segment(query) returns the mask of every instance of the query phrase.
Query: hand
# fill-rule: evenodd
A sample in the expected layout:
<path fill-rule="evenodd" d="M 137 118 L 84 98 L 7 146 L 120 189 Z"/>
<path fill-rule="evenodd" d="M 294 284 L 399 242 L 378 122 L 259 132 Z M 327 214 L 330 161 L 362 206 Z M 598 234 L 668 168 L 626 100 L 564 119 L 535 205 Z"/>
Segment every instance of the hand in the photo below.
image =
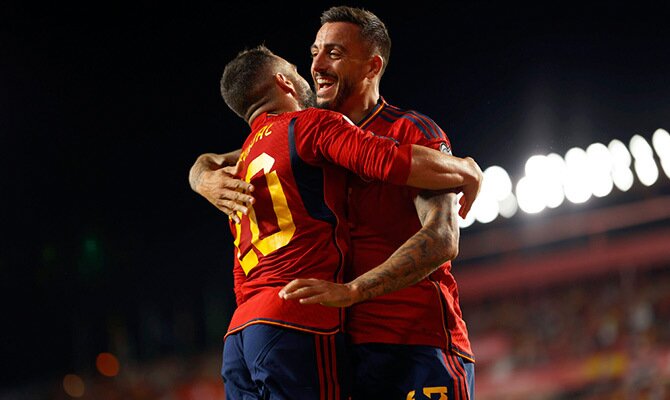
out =
<path fill-rule="evenodd" d="M 229 166 L 217 169 L 203 171 L 201 178 L 196 188 L 196 192 L 203 196 L 216 207 L 227 215 L 237 223 L 239 223 L 240 219 L 237 213 L 248 214 L 248 207 L 253 204 L 255 200 L 250 194 L 254 189 L 253 185 L 239 179 L 235 178 L 243 168 L 242 162 L 238 162 L 235 166 Z"/>
<path fill-rule="evenodd" d="M 295 279 L 280 290 L 279 297 L 285 300 L 298 300 L 302 304 L 319 304 L 331 307 L 347 307 L 357 302 L 357 291 L 348 284 L 341 284 L 318 279 Z"/>
<path fill-rule="evenodd" d="M 465 159 L 470 165 L 473 171 L 473 176 L 472 180 L 461 188 L 463 194 L 459 200 L 460 208 L 458 213 L 461 218 L 465 219 L 478 195 L 480 191 L 483 181 L 483 173 L 477 163 L 471 157 L 465 157 Z"/>

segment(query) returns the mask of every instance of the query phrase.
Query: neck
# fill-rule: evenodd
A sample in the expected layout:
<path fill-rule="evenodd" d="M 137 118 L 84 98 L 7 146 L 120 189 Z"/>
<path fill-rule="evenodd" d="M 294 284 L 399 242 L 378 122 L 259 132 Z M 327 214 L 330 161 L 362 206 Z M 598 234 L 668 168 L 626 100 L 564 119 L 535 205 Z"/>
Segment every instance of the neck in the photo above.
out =
<path fill-rule="evenodd" d="M 380 97 L 378 86 L 363 91 L 357 95 L 352 96 L 343 104 L 338 111 L 350 118 L 353 122 L 358 124 L 363 118 L 367 116 L 376 105 Z"/>
<path fill-rule="evenodd" d="M 297 102 L 284 98 L 276 99 L 272 99 L 264 98 L 264 99 L 256 103 L 249 108 L 250 111 L 246 119 L 249 126 L 251 126 L 255 118 L 264 113 L 281 114 L 287 112 L 291 112 L 298 111 L 302 109 Z"/>

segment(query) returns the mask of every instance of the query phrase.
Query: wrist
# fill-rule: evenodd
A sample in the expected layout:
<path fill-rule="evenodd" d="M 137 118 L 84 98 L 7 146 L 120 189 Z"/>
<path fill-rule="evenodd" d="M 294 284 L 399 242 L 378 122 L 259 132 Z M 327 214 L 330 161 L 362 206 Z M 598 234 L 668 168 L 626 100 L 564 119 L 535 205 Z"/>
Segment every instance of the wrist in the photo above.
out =
<path fill-rule="evenodd" d="M 349 290 L 351 302 L 351 305 L 356 304 L 365 300 L 366 300 L 364 294 L 364 290 L 360 284 L 355 279 L 354 281 L 344 284 Z"/>

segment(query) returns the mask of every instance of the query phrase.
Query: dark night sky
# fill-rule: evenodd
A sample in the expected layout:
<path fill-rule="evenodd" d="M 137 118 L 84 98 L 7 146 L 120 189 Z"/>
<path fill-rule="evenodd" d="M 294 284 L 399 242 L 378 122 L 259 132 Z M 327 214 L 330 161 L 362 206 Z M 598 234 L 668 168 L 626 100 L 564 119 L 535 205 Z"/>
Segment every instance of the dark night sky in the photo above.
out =
<path fill-rule="evenodd" d="M 132 332 L 153 309 L 174 308 L 174 304 L 201 310 L 208 295 L 230 300 L 228 261 L 232 256 L 226 218 L 188 188 L 187 171 L 199 152 L 225 152 L 239 147 L 248 127 L 228 110 L 218 94 L 218 83 L 224 64 L 241 49 L 263 43 L 298 66 L 303 76 L 309 73 L 309 51 L 321 11 L 334 3 L 260 5 L 249 2 L 234 7 L 220 2 L 199 6 L 169 6 L 140 2 L 122 5 L 113 2 L 80 8 L 0 6 L 0 267 L 3 320 L 1 353 L 10 360 L 0 380 L 3 385 L 64 373 L 85 365 L 87 352 L 79 349 L 83 339 L 92 353 L 107 350 L 106 327 L 122 319 Z M 497 163 L 516 174 L 531 153 L 565 152 L 571 147 L 618 138 L 627 142 L 637 132 L 649 138 L 656 128 L 670 129 L 670 15 L 665 7 L 637 1 L 617 4 L 603 1 L 588 5 L 561 2 L 541 6 L 516 3 L 462 1 L 431 8 L 365 4 L 386 22 L 393 40 L 392 58 L 382 84 L 382 94 L 396 106 L 417 109 L 437 121 L 450 137 L 456 153 L 474 156 L 483 168 Z M 196 342 L 202 346 L 211 343 L 204 337 Z M 151 356 L 137 346 L 139 356 Z"/>

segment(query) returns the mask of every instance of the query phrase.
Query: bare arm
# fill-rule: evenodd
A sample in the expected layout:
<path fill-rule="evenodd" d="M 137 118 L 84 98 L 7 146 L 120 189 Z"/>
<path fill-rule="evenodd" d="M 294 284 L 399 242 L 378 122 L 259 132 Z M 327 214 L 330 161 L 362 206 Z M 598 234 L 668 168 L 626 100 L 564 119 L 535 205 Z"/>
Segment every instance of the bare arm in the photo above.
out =
<path fill-rule="evenodd" d="M 240 166 L 236 164 L 241 150 L 236 150 L 225 154 L 206 153 L 199 156 L 192 166 L 189 172 L 189 183 L 193 190 L 204 197 L 217 208 L 238 222 L 239 219 L 235 212 L 240 212 L 244 214 L 248 212 L 247 205 L 253 204 L 254 199 L 249 193 L 253 191 L 253 186 L 248 183 L 234 177 Z"/>
<path fill-rule="evenodd" d="M 426 193 L 417 196 L 415 201 L 422 228 L 399 248 L 383 263 L 346 284 L 341 284 L 314 279 L 298 279 L 291 282 L 280 291 L 280 296 L 285 299 L 299 299 L 302 304 L 320 304 L 337 307 L 345 307 L 413 285 L 423 279 L 438 268 L 442 263 L 457 257 L 460 237 L 457 219 L 457 202 L 455 193 Z"/>
<path fill-rule="evenodd" d="M 412 145 L 412 161 L 407 185 L 419 188 L 437 190 L 455 188 L 463 192 L 459 213 L 463 219 L 471 208 L 480 190 L 483 179 L 483 174 L 477 163 L 470 157 L 461 158 L 446 154 L 424 146 Z"/>

